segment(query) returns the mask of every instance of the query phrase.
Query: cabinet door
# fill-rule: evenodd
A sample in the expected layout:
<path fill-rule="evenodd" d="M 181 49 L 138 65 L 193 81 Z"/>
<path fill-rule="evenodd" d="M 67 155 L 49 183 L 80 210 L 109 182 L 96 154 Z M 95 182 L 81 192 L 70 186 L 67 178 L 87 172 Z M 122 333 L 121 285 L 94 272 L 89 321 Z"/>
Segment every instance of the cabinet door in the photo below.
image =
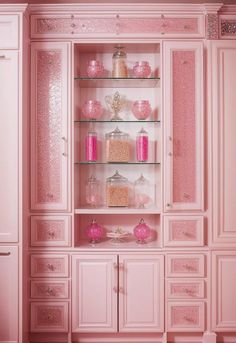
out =
<path fill-rule="evenodd" d="M 165 203 L 165 211 L 188 210 L 199 210 L 203 209 L 203 106 L 202 96 L 203 88 L 203 48 L 201 42 L 170 42 L 164 42 L 163 53 L 163 58 L 164 62 L 163 75 L 165 79 L 164 84 L 164 104 L 165 126 L 165 139 L 164 143 L 165 147 L 164 161 Z"/>
<path fill-rule="evenodd" d="M 31 110 L 31 209 L 49 211 L 57 210 L 68 211 L 70 207 L 70 139 L 69 130 L 70 124 L 69 89 L 70 61 L 70 48 L 69 43 L 51 43 L 32 43 L 31 58 L 31 87 L 32 91 L 31 100 L 32 105 Z"/>
<path fill-rule="evenodd" d="M 164 261 L 163 256 L 149 255 L 142 256 L 138 255 L 120 255 L 119 258 L 119 331 L 124 332 L 158 332 L 163 331 L 164 303 Z"/>
<path fill-rule="evenodd" d="M 213 318 L 213 330 L 218 331 L 235 331 L 236 325 L 236 299 L 235 295 L 236 285 L 236 252 L 213 252 L 213 263 L 212 267 L 213 273 L 213 278 L 212 282 L 213 288 L 213 297 L 212 302 L 213 306 L 212 310 Z"/>
<path fill-rule="evenodd" d="M 19 214 L 18 209 L 19 175 L 19 170 L 18 166 L 19 156 L 18 157 L 19 149 L 18 145 L 19 141 L 19 95 L 18 97 L 19 85 L 18 56 L 18 51 L 2 51 L 0 53 L 0 124 L 0 145 L 1 149 L 0 168 L 0 206 L 1 210 L 0 217 L 0 242 L 17 242 L 18 238 L 18 226 Z"/>
<path fill-rule="evenodd" d="M 95 255 L 76 255 L 72 257 L 72 332 L 117 332 L 117 283 L 118 278 L 117 261 L 117 256 L 113 255 Z"/>
<path fill-rule="evenodd" d="M 212 186 L 213 194 L 212 198 L 213 202 L 213 244 L 223 246 L 236 246 L 236 194 L 235 190 L 236 186 L 236 137 L 235 133 L 236 121 L 235 111 L 236 105 L 236 98 L 235 94 L 236 84 L 236 42 L 228 41 L 221 41 L 217 42 L 212 42 L 212 47 L 210 65 L 212 69 L 212 111 L 211 120 L 208 126 L 213 128 L 213 165 L 212 169 L 213 181 Z"/>
<path fill-rule="evenodd" d="M 0 246 L 0 276 L 1 274 L 0 288 L 0 342 L 4 342 L 17 343 L 18 341 L 18 248 L 16 247 Z"/>

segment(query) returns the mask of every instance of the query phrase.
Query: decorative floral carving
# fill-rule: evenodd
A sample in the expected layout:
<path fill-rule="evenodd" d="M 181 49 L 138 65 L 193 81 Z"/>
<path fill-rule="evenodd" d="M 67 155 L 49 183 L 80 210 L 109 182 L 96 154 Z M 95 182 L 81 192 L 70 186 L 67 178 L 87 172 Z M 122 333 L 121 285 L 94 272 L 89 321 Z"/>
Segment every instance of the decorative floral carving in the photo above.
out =
<path fill-rule="evenodd" d="M 233 36 L 235 35 L 236 37 L 236 20 L 222 20 L 221 23 L 221 36 Z"/>
<path fill-rule="evenodd" d="M 37 220 L 37 240 L 40 241 L 46 241 L 50 240 L 55 241 L 60 241 L 65 239 L 64 222 L 63 220 Z"/>
<path fill-rule="evenodd" d="M 176 283 L 171 285 L 171 293 L 176 295 L 183 296 L 193 296 L 199 293 L 199 285 L 195 283 L 191 284 L 183 284 L 185 283 L 180 284 Z"/>
<path fill-rule="evenodd" d="M 206 15 L 207 33 L 207 39 L 218 39 L 219 37 L 219 30 L 218 15 L 216 14 L 208 14 Z"/>
<path fill-rule="evenodd" d="M 192 220 L 182 221 L 184 220 L 180 221 L 170 221 L 170 239 L 174 241 L 183 241 L 181 240 L 187 241 L 197 240 L 196 233 L 196 221 Z"/>
<path fill-rule="evenodd" d="M 191 325 L 189 326 L 195 325 L 193 326 L 199 325 L 199 308 L 196 306 L 173 306 L 172 309 L 171 313 L 171 317 L 173 325 Z"/>
<path fill-rule="evenodd" d="M 197 259 L 183 258 L 185 259 L 179 258 L 173 258 L 172 261 L 171 268 L 172 272 L 183 273 L 196 273 L 198 270 L 198 261 Z"/>
<path fill-rule="evenodd" d="M 38 306 L 37 310 L 38 324 L 43 326 L 50 325 L 58 326 L 62 326 L 63 322 L 63 308 L 59 306 Z"/>

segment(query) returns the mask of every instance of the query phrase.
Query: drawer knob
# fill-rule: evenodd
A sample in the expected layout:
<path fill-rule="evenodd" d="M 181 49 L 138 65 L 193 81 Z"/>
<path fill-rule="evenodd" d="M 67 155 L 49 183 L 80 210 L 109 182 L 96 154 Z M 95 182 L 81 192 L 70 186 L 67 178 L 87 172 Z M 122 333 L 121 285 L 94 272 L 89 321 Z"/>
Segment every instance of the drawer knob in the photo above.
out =
<path fill-rule="evenodd" d="M 48 236 L 51 238 L 55 238 L 55 231 L 53 230 L 48 230 Z"/>
<path fill-rule="evenodd" d="M 53 265 L 53 264 L 48 263 L 50 264 L 47 265 L 49 270 L 54 271 L 55 269 Z"/>
<path fill-rule="evenodd" d="M 47 292 L 47 294 L 51 296 L 55 296 L 55 294 L 52 288 L 48 287 Z"/>

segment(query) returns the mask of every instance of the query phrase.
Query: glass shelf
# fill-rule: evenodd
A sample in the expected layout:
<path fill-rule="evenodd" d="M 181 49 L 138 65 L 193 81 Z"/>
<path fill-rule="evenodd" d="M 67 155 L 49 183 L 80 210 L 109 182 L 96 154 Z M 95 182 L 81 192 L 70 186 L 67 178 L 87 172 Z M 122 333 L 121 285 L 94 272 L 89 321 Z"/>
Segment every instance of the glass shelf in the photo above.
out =
<path fill-rule="evenodd" d="M 160 123 L 160 120 L 85 120 L 87 119 L 83 120 L 83 119 L 81 120 L 75 120 L 74 123 L 130 123 Z"/>
<path fill-rule="evenodd" d="M 100 88 L 152 88 L 157 86 L 159 82 L 160 78 L 159 77 L 141 78 L 117 78 L 105 77 L 97 78 L 79 77 L 75 77 L 74 80 L 78 81 L 80 86 L 86 88 L 95 88 L 93 87 Z"/>
<path fill-rule="evenodd" d="M 121 207 L 99 207 L 95 208 L 81 207 L 80 208 L 76 208 L 74 211 L 75 214 L 111 214 L 109 215 L 116 214 L 140 214 L 140 211 L 143 215 L 146 214 L 159 214 L 161 213 L 161 209 L 157 207 L 143 208 L 139 209 L 141 208 Z"/>
<path fill-rule="evenodd" d="M 78 165 L 160 165 L 160 162 L 96 162 L 80 161 L 81 162 L 76 162 L 73 164 Z"/>

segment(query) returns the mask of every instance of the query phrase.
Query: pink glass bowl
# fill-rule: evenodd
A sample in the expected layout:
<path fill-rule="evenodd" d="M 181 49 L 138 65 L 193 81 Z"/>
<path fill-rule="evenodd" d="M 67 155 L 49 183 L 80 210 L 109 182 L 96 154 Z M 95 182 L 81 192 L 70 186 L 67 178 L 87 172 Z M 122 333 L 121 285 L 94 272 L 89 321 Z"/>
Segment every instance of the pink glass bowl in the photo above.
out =
<path fill-rule="evenodd" d="M 88 77 L 93 78 L 98 77 L 103 75 L 104 69 L 103 65 L 100 61 L 94 60 L 90 60 L 87 67 L 87 73 Z"/>
<path fill-rule="evenodd" d="M 132 106 L 132 111 L 135 117 L 139 120 L 143 120 L 147 119 L 151 112 L 151 108 L 150 104 L 148 100 L 138 100 L 140 101 L 135 101 Z"/>
<path fill-rule="evenodd" d="M 104 232 L 102 227 L 94 220 L 93 219 L 90 225 L 89 224 L 86 230 L 86 234 L 89 239 L 90 243 L 98 243 L 101 239 L 103 236 Z"/>
<path fill-rule="evenodd" d="M 134 231 L 134 235 L 137 239 L 137 243 L 139 244 L 143 244 L 147 242 L 145 240 L 149 237 L 150 237 L 151 231 L 149 226 L 145 223 L 143 219 L 142 218 L 137 226 L 135 226 L 133 233 Z"/>
<path fill-rule="evenodd" d="M 82 108 L 82 110 L 83 116 L 87 118 L 88 119 L 95 120 L 100 118 L 102 114 L 103 110 L 100 101 L 94 100 L 89 100 L 85 102 Z"/>
<path fill-rule="evenodd" d="M 136 62 L 133 68 L 133 75 L 136 77 L 145 78 L 149 76 L 150 76 L 151 72 L 151 68 L 148 62 L 146 61 L 138 61 L 140 62 Z"/>

